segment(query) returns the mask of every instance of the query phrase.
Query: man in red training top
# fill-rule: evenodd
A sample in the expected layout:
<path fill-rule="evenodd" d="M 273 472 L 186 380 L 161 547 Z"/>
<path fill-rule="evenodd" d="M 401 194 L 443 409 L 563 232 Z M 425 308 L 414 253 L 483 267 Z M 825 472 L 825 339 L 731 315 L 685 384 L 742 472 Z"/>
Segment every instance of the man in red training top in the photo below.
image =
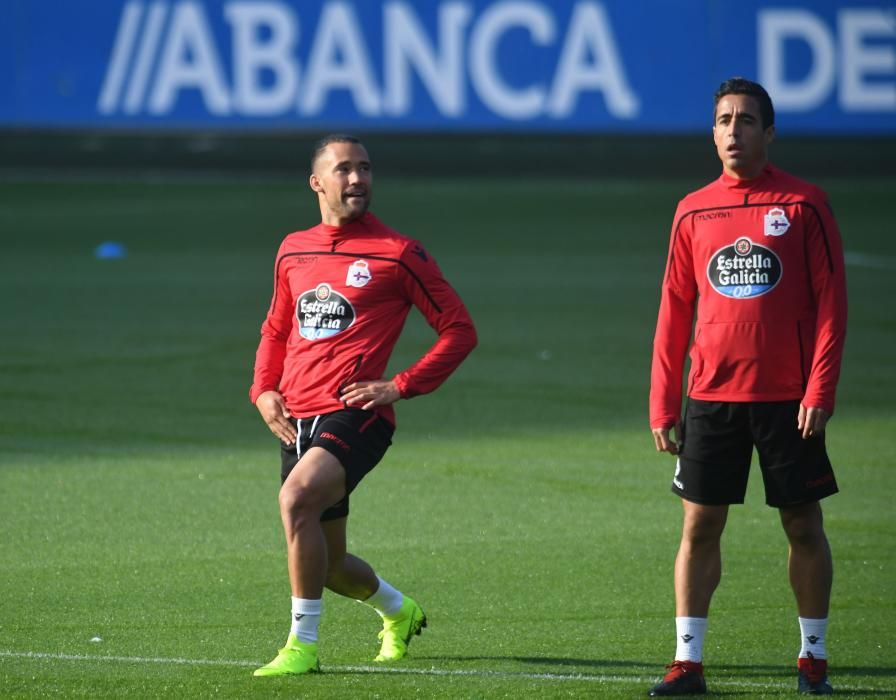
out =
<path fill-rule="evenodd" d="M 369 212 L 373 174 L 368 153 L 356 137 L 333 134 L 319 141 L 312 155 L 310 187 L 318 196 L 322 223 L 310 229 L 287 235 L 276 256 L 273 299 L 262 327 L 250 397 L 274 435 L 280 438 L 282 463 L 279 506 L 287 543 L 287 561 L 292 594 L 292 623 L 287 642 L 273 661 L 254 672 L 257 677 L 302 674 L 319 670 L 317 638 L 323 587 L 371 605 L 383 618 L 382 643 L 376 662 L 388 662 L 404 658 L 410 639 L 427 625 L 422 607 L 377 576 L 369 564 L 346 551 L 346 529 L 350 493 L 383 456 L 391 442 L 395 421 L 393 402 L 433 391 L 453 372 L 476 345 L 476 331 L 464 305 L 423 245 L 390 229 Z M 412 366 L 390 378 L 382 376 L 411 306 L 416 306 L 439 336 L 434 345 Z"/>
<path fill-rule="evenodd" d="M 657 450 L 678 456 L 671 489 L 682 498 L 684 513 L 682 537 L 675 564 L 677 646 L 674 660 L 662 682 L 649 691 L 652 696 L 706 693 L 701 656 L 710 602 L 721 576 L 720 541 L 730 504 L 743 503 L 753 447 L 757 448 L 768 505 L 777 508 L 789 543 L 788 572 L 797 603 L 802 642 L 798 660 L 798 690 L 809 694 L 829 694 L 825 642 L 833 566 L 819 501 L 839 490 L 825 449 L 824 430 L 833 411 L 846 329 L 846 296 L 842 247 L 838 228 L 824 192 L 770 165 L 767 152 L 774 135 L 774 112 L 770 98 L 762 86 L 739 77 L 723 82 L 715 96 L 713 138 L 724 170 L 717 180 L 684 198 L 678 205 L 673 224 L 654 344 L 650 397 L 650 423 Z M 697 307 L 684 421 L 681 417 L 683 367 Z"/>

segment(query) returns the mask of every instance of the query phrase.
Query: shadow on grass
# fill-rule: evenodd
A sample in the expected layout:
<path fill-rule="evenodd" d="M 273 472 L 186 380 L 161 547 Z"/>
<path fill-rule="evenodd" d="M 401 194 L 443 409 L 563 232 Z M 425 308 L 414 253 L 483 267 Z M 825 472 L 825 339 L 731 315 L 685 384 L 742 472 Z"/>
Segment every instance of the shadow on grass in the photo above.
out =
<path fill-rule="evenodd" d="M 637 661 L 590 659 L 584 659 L 557 657 L 490 656 L 479 655 L 473 656 L 422 656 L 414 655 L 414 660 L 429 661 L 446 661 L 469 662 L 477 661 L 494 662 L 512 662 L 537 665 L 546 665 L 559 667 L 616 668 L 632 668 L 643 669 L 646 673 L 657 672 L 657 664 Z"/>
<path fill-rule="evenodd" d="M 539 668 L 538 673 L 562 673 L 562 669 L 571 668 L 595 670 L 616 670 L 621 676 L 630 675 L 634 678 L 662 678 L 664 668 L 653 662 L 624 660 L 538 656 L 414 656 L 415 660 L 434 662 L 511 662 L 533 666 L 551 667 L 551 670 Z M 795 668 L 779 665 L 725 664 L 712 667 L 707 673 L 708 695 L 720 697 L 743 696 L 756 696 L 756 687 L 719 689 L 712 687 L 713 678 L 730 683 L 740 678 L 754 683 L 758 680 L 792 681 L 796 685 Z M 860 686 L 861 680 L 870 678 L 896 678 L 896 667 L 885 667 L 835 666 L 832 670 L 831 679 L 838 694 L 849 696 L 867 696 L 896 697 L 896 689 L 866 688 Z M 496 671 L 503 674 L 525 673 L 524 669 Z M 587 670 L 578 672 L 584 679 L 592 674 Z"/>

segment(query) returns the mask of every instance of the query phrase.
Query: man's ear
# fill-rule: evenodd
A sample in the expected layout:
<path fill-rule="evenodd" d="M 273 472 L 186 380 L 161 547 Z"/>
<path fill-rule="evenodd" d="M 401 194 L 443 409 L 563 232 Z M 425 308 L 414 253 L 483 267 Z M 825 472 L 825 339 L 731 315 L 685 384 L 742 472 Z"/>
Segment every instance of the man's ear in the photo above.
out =
<path fill-rule="evenodd" d="M 323 190 L 319 179 L 316 174 L 312 173 L 309 178 L 309 184 L 312 190 L 316 192 L 322 192 Z"/>

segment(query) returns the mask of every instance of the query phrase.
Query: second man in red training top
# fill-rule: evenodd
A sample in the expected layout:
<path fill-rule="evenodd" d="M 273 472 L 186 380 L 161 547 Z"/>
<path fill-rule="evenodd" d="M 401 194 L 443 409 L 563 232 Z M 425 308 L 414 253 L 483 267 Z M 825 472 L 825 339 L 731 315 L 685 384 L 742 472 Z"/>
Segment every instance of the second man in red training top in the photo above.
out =
<path fill-rule="evenodd" d="M 650 695 L 705 694 L 702 654 L 710 600 L 721 576 L 720 541 L 730 504 L 743 503 L 753 447 L 758 451 L 768 505 L 777 508 L 790 545 L 789 572 L 798 607 L 802 642 L 797 663 L 800 692 L 828 694 L 825 638 L 833 568 L 819 501 L 838 490 L 825 447 L 824 428 L 833 411 L 846 329 L 846 295 L 843 254 L 838 228 L 823 191 L 770 165 L 767 150 L 774 136 L 774 109 L 762 86 L 738 77 L 723 83 L 715 96 L 713 136 L 723 170 L 720 178 L 680 201 L 673 225 L 654 345 L 650 395 L 650 424 L 657 449 L 679 456 L 671 489 L 683 499 L 684 523 L 675 569 L 677 648 L 671 669 Z M 681 418 L 683 367 L 689 344 L 691 361 L 685 415 Z"/>

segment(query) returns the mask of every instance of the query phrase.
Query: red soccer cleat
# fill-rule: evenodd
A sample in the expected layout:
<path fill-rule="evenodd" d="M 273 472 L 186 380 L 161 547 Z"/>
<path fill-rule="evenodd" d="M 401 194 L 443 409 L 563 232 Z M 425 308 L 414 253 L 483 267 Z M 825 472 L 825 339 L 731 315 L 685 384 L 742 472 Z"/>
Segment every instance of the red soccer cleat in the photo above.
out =
<path fill-rule="evenodd" d="M 798 692 L 802 694 L 811 694 L 824 695 L 833 694 L 833 688 L 829 683 L 827 677 L 827 663 L 826 659 L 817 659 L 808 651 L 808 658 L 798 658 Z"/>
<path fill-rule="evenodd" d="M 661 682 L 649 690 L 649 696 L 668 696 L 706 694 L 706 687 L 703 672 L 703 663 L 676 660 L 665 668 L 670 669 Z"/>

